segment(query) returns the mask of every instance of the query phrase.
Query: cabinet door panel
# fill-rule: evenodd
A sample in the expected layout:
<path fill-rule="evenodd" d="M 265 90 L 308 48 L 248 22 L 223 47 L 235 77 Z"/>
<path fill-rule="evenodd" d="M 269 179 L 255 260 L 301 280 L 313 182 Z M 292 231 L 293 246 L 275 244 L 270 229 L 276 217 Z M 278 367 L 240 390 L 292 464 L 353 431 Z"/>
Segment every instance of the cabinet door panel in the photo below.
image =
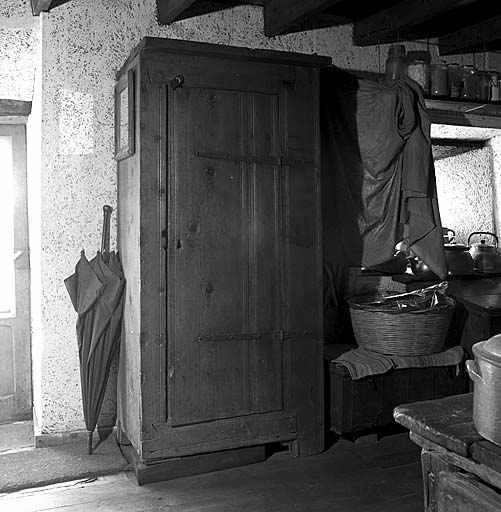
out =
<path fill-rule="evenodd" d="M 273 335 L 280 328 L 281 302 L 280 237 L 282 220 L 279 205 L 281 201 L 280 168 L 272 164 L 278 161 L 278 100 L 276 96 L 209 89 L 183 88 L 172 95 L 171 120 L 176 126 L 173 144 L 175 182 L 175 227 L 177 240 L 174 252 L 174 339 L 171 343 L 170 396 L 169 418 L 173 426 L 260 412 L 279 410 L 283 407 L 283 346 Z"/>

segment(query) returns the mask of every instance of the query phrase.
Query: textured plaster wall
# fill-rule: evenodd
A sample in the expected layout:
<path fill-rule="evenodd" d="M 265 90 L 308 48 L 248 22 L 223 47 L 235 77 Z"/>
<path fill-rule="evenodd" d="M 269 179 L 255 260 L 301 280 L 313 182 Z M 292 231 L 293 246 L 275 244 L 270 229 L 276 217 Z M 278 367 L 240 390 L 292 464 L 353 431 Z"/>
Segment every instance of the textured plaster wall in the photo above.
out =
<path fill-rule="evenodd" d="M 29 0 L 1 0 L 0 5 L 0 46 L 1 50 L 0 55 L 0 98 L 31 101 L 33 90 L 34 72 L 36 63 L 35 54 L 36 44 L 39 33 L 39 26 L 38 19 L 32 16 Z"/>
<path fill-rule="evenodd" d="M 492 166 L 492 151 L 490 145 L 461 143 L 448 146 L 434 147 L 435 165 L 438 196 L 442 225 L 453 229 L 456 233 L 456 241 L 466 245 L 469 234 L 475 231 L 493 232 L 495 228 L 493 210 L 493 204 L 494 200 L 492 182 L 493 177 Z M 477 243 L 481 240 L 476 236 L 472 241 Z"/>
<path fill-rule="evenodd" d="M 377 72 L 383 70 L 387 46 L 363 48 L 352 47 L 352 26 L 318 30 L 268 39 L 263 34 L 262 8 L 255 6 L 243 6 L 161 27 L 157 24 L 155 0 L 87 0 L 69 2 L 43 15 L 43 67 L 41 221 L 42 254 L 41 259 L 41 314 L 42 346 L 38 348 L 40 355 L 40 399 L 37 414 L 42 432 L 73 430 L 83 428 L 78 370 L 78 360 L 74 330 L 75 316 L 63 285 L 63 279 L 72 272 L 82 246 L 91 254 L 100 246 L 102 205 L 109 204 L 116 208 L 116 164 L 113 158 L 113 93 L 115 72 L 120 68 L 131 50 L 145 35 L 327 55 L 332 57 L 334 64 L 344 68 Z M 418 44 L 406 44 L 408 49 L 424 48 Z M 112 227 L 112 247 L 115 241 L 115 226 Z M 465 57 L 465 63 L 473 60 Z"/>

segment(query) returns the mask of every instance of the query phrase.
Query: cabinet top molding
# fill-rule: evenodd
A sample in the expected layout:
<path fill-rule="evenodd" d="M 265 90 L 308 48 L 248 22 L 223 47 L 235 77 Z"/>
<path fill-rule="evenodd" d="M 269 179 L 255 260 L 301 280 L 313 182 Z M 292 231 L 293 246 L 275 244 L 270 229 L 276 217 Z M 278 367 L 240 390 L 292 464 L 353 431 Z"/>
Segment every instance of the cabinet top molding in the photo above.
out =
<path fill-rule="evenodd" d="M 330 57 L 313 54 L 308 54 L 262 49 L 254 49 L 243 47 L 238 47 L 219 44 L 205 43 L 166 38 L 150 37 L 144 37 L 131 53 L 121 71 L 118 72 L 117 78 L 121 76 L 123 71 L 134 58 L 140 53 L 149 52 L 156 53 L 195 54 L 200 56 L 215 57 L 238 60 L 241 62 L 252 62 L 256 61 L 276 64 L 293 65 L 308 67 L 320 67 L 330 65 L 332 61 Z"/>

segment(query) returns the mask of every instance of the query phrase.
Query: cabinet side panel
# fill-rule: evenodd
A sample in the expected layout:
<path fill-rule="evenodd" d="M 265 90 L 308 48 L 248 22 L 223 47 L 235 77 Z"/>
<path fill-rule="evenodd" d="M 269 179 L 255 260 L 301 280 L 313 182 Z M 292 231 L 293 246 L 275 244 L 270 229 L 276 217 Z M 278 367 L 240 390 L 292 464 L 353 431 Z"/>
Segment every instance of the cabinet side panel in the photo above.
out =
<path fill-rule="evenodd" d="M 118 392 L 118 416 L 121 429 L 132 443 L 136 450 L 140 451 L 141 428 L 140 398 L 140 385 L 141 365 L 139 336 L 140 328 L 140 302 L 136 299 L 140 296 L 141 286 L 139 256 L 140 222 L 140 174 L 138 152 L 136 154 L 120 161 L 118 165 L 118 245 L 126 282 L 122 334 L 119 361 Z"/>

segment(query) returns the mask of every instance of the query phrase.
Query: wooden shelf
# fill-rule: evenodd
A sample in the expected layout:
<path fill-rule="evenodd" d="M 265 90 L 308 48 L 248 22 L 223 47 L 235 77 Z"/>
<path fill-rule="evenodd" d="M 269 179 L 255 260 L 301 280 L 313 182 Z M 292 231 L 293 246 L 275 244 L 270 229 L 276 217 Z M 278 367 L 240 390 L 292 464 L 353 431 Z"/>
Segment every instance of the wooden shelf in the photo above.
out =
<path fill-rule="evenodd" d="M 501 128 L 501 103 L 476 102 L 472 102 L 443 99 L 426 98 L 425 103 L 433 123 L 484 128 Z"/>

